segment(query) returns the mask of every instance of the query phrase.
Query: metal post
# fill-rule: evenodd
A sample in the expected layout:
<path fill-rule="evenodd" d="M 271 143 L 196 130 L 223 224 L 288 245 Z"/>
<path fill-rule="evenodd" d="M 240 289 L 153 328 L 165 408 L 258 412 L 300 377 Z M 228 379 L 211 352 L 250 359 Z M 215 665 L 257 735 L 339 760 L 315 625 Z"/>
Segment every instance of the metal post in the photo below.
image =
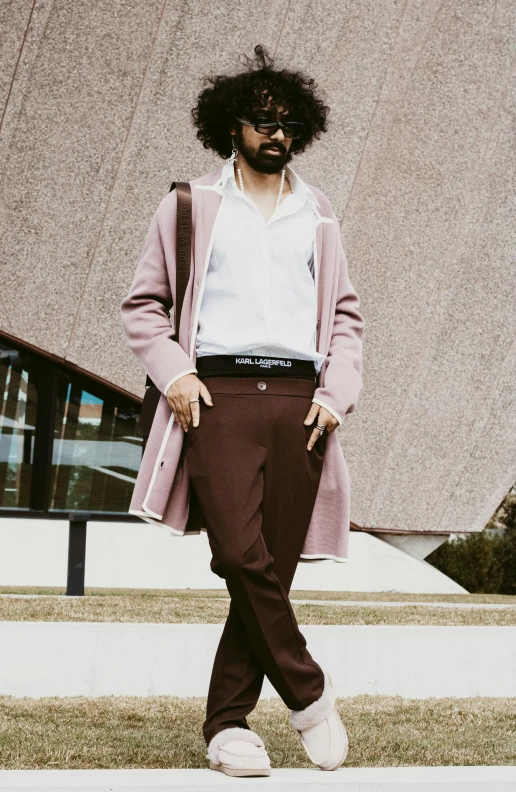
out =
<path fill-rule="evenodd" d="M 73 596 L 84 596 L 85 561 L 86 543 L 86 535 L 87 521 L 92 516 L 88 513 L 75 512 L 69 514 L 69 538 L 68 561 L 67 587 L 66 594 Z"/>
<path fill-rule="evenodd" d="M 37 395 L 36 420 L 32 466 L 32 477 L 30 499 L 30 509 L 48 511 L 50 504 L 50 498 L 52 474 L 52 465 L 55 419 L 59 381 L 59 373 L 55 367 L 41 366 L 37 374 Z"/>

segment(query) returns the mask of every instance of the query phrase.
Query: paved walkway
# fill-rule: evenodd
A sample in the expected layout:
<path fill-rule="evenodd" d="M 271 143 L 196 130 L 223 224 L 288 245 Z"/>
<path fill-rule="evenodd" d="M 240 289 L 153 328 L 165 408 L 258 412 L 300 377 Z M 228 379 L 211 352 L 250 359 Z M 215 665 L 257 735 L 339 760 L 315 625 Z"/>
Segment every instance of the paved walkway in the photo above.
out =
<path fill-rule="evenodd" d="M 344 767 L 332 772 L 324 772 L 317 769 L 273 769 L 270 777 L 246 778 L 230 778 L 222 773 L 209 770 L 126 769 L 116 770 L 0 770 L 0 790 L 12 792 L 37 792 L 44 790 L 55 792 L 111 792 L 115 790 L 119 792 L 171 792 L 175 790 L 194 790 L 200 792 L 207 790 L 237 788 L 244 789 L 248 792 L 260 792 L 264 789 L 275 792 L 291 789 L 297 792 L 323 790 L 330 787 L 341 792 L 408 792 L 482 792 L 513 792 L 516 788 L 516 767 L 485 767 L 481 766 L 453 767 L 348 768 Z"/>

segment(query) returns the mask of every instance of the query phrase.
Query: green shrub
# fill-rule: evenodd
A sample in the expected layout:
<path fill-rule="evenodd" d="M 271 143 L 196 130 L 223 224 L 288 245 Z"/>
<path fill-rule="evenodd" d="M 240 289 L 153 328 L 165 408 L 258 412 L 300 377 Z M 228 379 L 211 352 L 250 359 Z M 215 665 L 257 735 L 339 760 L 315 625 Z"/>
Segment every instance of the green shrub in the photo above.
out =
<path fill-rule="evenodd" d="M 463 538 L 455 538 L 444 543 L 429 555 L 425 560 L 472 593 L 481 593 L 516 594 L 516 527 L 511 525 L 502 531 L 486 529 L 479 533 L 475 533 Z"/>

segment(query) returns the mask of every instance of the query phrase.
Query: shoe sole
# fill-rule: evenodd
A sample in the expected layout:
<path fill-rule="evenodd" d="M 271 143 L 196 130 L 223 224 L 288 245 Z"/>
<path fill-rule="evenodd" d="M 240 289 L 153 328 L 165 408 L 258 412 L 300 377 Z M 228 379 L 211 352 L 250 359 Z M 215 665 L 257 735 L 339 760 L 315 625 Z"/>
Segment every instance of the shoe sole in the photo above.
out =
<path fill-rule="evenodd" d="M 247 768 L 232 768 L 222 763 L 216 764 L 212 761 L 210 761 L 210 769 L 222 772 L 229 776 L 238 777 L 266 776 L 270 776 L 271 772 L 270 768 L 257 769 Z"/>

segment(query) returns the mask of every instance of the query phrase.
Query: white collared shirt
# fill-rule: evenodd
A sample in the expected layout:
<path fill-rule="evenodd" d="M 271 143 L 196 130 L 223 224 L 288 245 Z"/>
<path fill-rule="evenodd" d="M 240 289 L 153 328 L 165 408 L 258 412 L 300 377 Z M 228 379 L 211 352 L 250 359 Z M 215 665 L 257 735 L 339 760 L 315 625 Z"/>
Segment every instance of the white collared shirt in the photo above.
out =
<path fill-rule="evenodd" d="M 317 306 L 313 243 L 317 216 L 314 206 L 318 204 L 316 196 L 288 165 L 287 174 L 293 192 L 283 199 L 267 222 L 252 199 L 236 185 L 233 163 L 229 159 L 222 169 L 221 183 L 217 186 L 223 197 L 200 306 L 196 350 L 198 356 L 218 354 L 245 354 L 313 360 L 318 373 L 325 357 L 316 351 Z"/>

